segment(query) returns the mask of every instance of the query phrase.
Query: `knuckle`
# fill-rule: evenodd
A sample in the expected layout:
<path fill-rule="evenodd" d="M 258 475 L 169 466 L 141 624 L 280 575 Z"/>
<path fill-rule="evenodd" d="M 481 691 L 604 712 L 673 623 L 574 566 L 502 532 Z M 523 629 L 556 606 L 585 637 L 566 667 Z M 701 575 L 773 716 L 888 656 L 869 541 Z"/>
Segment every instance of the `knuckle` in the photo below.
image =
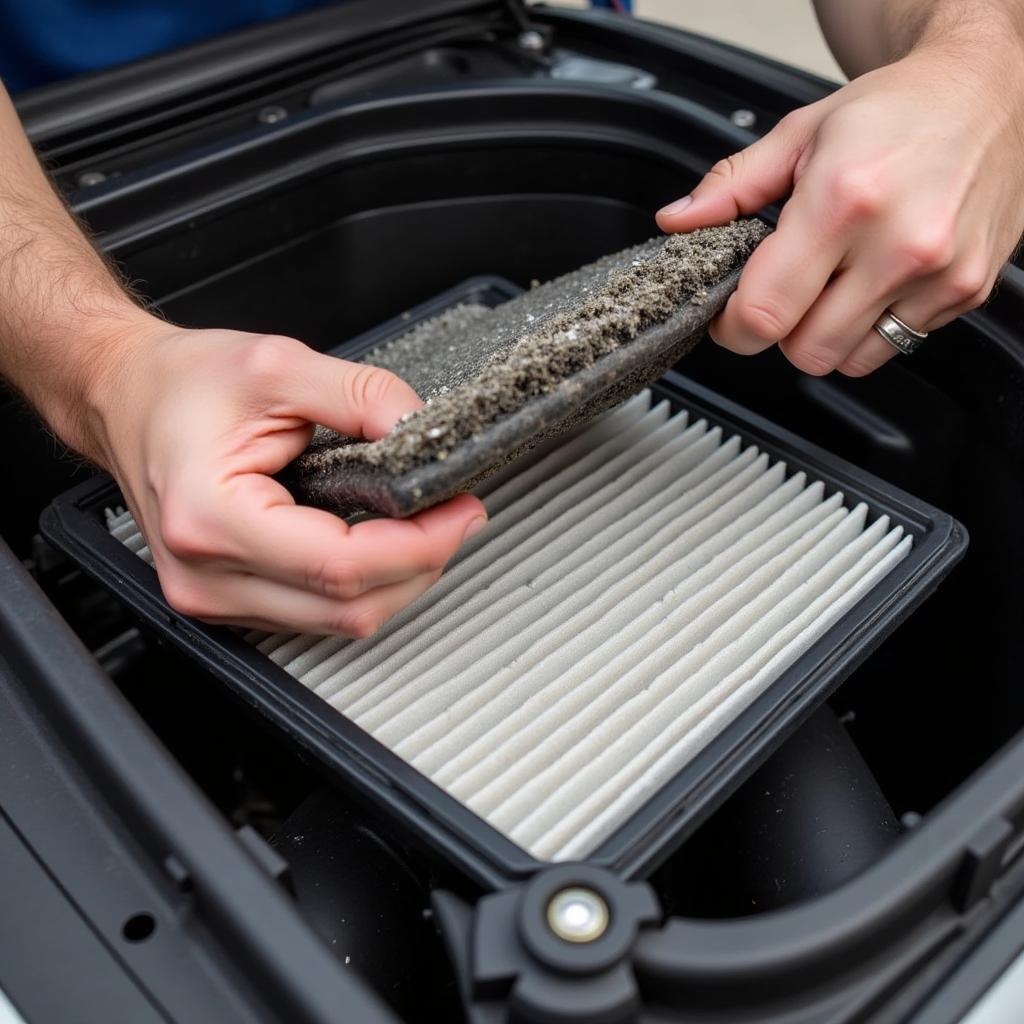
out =
<path fill-rule="evenodd" d="M 790 111 L 779 120 L 773 131 L 784 133 L 788 135 L 801 135 L 805 133 L 810 125 L 817 121 L 817 115 L 816 104 L 811 104 Z"/>
<path fill-rule="evenodd" d="M 734 153 L 718 160 L 707 172 L 706 178 L 719 181 L 730 181 L 738 176 L 742 159 L 741 153 Z"/>
<path fill-rule="evenodd" d="M 808 346 L 800 346 L 785 350 L 785 354 L 788 360 L 798 369 L 813 376 L 823 376 L 835 369 L 836 361 L 833 353 L 825 350 L 816 349 Z"/>
<path fill-rule="evenodd" d="M 161 588 L 168 603 L 178 612 L 189 617 L 198 618 L 211 617 L 217 613 L 203 588 L 184 575 L 164 572 L 160 577 Z"/>
<path fill-rule="evenodd" d="M 951 306 L 965 305 L 969 308 L 974 308 L 984 303 L 992 289 L 989 266 L 981 261 L 965 261 L 959 265 L 952 268 L 948 276 L 945 288 L 947 304 Z"/>
<path fill-rule="evenodd" d="M 349 600 L 362 594 L 366 588 L 364 572 L 356 564 L 348 560 L 330 559 L 325 562 L 316 578 L 312 581 L 315 589 L 319 586 L 328 597 L 341 600 Z"/>
<path fill-rule="evenodd" d="M 834 171 L 830 181 L 832 201 L 840 218 L 846 221 L 861 221 L 874 218 L 881 213 L 885 202 L 886 190 L 877 171 L 873 169 L 855 166 L 845 166 Z"/>
<path fill-rule="evenodd" d="M 259 381 L 275 381 L 280 379 L 293 364 L 297 347 L 302 343 L 285 337 L 267 335 L 254 340 L 248 345 L 242 357 L 241 371 L 250 378 Z"/>
<path fill-rule="evenodd" d="M 952 230 L 944 229 L 926 233 L 919 233 L 903 242 L 898 246 L 896 251 L 902 273 L 908 277 L 924 276 L 948 269 L 952 264 L 955 257 L 956 239 Z"/>
<path fill-rule="evenodd" d="M 386 617 L 383 612 L 375 607 L 369 607 L 354 613 L 349 612 L 340 616 L 335 631 L 356 639 L 364 639 L 368 638 L 378 631 L 384 623 Z"/>
<path fill-rule="evenodd" d="M 755 303 L 739 303 L 736 312 L 737 323 L 744 332 L 765 343 L 775 343 L 783 339 L 790 332 L 786 318 L 775 305 L 762 300 Z"/>
<path fill-rule="evenodd" d="M 784 115 L 777 123 L 773 130 L 780 132 L 790 132 L 803 128 L 804 120 L 802 116 L 804 108 L 797 108 Z"/>
<path fill-rule="evenodd" d="M 993 296 L 995 289 L 995 281 L 986 281 L 982 288 L 972 295 L 968 299 L 964 304 L 964 312 L 966 312 L 984 306 Z"/>
<path fill-rule="evenodd" d="M 359 365 L 348 377 L 351 399 L 358 406 L 366 407 L 381 403 L 387 396 L 389 390 L 395 386 L 397 379 L 393 374 L 382 368 L 364 365 Z"/>
<path fill-rule="evenodd" d="M 439 574 L 442 572 L 449 560 L 457 549 L 458 545 L 453 545 L 453 550 L 444 550 L 439 547 L 434 547 L 426 553 L 419 568 L 420 570 L 416 575 L 431 574 Z"/>
<path fill-rule="evenodd" d="M 217 557 L 219 553 L 219 547 L 209 525 L 193 508 L 174 503 L 164 504 L 160 514 L 160 536 L 165 547 L 174 557 L 184 560 L 199 560 Z"/>

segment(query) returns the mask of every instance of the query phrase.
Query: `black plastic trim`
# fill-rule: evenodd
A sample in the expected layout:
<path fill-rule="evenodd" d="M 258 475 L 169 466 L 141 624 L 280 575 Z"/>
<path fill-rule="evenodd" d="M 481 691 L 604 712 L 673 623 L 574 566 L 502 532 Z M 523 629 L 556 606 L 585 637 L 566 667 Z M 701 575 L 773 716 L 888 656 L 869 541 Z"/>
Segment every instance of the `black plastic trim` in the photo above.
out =
<path fill-rule="evenodd" d="M 935 810 L 884 858 L 842 888 L 801 905 L 738 920 L 671 919 L 662 932 L 643 936 L 633 957 L 645 989 L 654 992 L 686 992 L 689 996 L 727 991 L 740 1002 L 760 1000 L 768 990 L 775 999 L 806 990 L 810 982 L 845 974 L 906 937 L 944 908 L 948 910 L 968 848 L 978 833 L 999 817 L 1019 824 L 1024 814 L 1024 743 L 1013 741 Z M 937 949 L 957 925 L 948 917 L 945 926 L 937 923 L 927 943 Z"/>
<path fill-rule="evenodd" d="M 424 150 L 432 153 L 484 145 L 544 144 L 552 146 L 591 144 L 628 148 L 700 175 L 715 158 L 752 142 L 757 136 L 701 105 L 669 94 L 631 93 L 615 88 L 562 81 L 518 81 L 428 89 L 419 92 L 313 109 L 267 129 L 254 128 L 231 139 L 114 179 L 73 197 L 75 208 L 99 234 L 103 247 L 122 257 L 156 233 L 190 225 L 231 203 L 256 201 L 305 175 L 325 174 L 345 162 L 368 161 Z"/>
<path fill-rule="evenodd" d="M 932 996 L 912 1018 L 913 1024 L 957 1024 L 983 997 L 1024 952 L 1024 899 L 1006 913 L 978 943 L 955 972 L 949 975 Z"/>
<path fill-rule="evenodd" d="M 351 0 L 231 32 L 225 35 L 106 70 L 47 85 L 19 95 L 15 104 L 29 135 L 36 146 L 52 146 L 85 135 L 91 141 L 105 129 L 123 130 L 125 122 L 151 121 L 160 114 L 173 114 L 198 97 L 219 102 L 243 82 L 367 39 L 382 43 L 402 30 L 443 18 L 501 14 L 504 6 L 497 0 L 419 0 L 413 5 L 404 0 Z"/>
<path fill-rule="evenodd" d="M 0 543 L 0 641 L 6 662 L 17 675 L 19 689 L 4 692 L 20 701 L 27 713 L 54 730 L 64 746 L 53 751 L 54 764 L 66 759 L 91 782 L 110 810 L 149 855 L 151 874 L 164 874 L 168 863 L 176 864 L 178 881 L 188 878 L 192 910 L 217 937 L 240 971 L 257 987 L 270 1010 L 288 1020 L 328 1024 L 344 1012 L 346 1019 L 383 1022 L 395 1019 L 377 998 L 338 965 L 279 887 L 260 868 L 182 770 L 146 728 L 6 546 Z"/>

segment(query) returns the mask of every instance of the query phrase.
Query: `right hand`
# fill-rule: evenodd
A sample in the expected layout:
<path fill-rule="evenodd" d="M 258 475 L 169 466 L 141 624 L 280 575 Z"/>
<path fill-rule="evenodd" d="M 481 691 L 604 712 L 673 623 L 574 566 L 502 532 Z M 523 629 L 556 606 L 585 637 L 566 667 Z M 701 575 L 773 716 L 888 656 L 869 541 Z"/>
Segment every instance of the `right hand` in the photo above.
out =
<path fill-rule="evenodd" d="M 998 19 L 983 36 L 951 37 L 915 50 L 902 59 L 863 75 L 822 100 L 791 113 L 760 140 L 714 166 L 691 194 L 659 212 L 658 223 L 666 231 L 691 231 L 755 211 L 790 192 L 775 230 L 757 249 L 744 269 L 737 289 L 711 326 L 711 335 L 720 345 L 740 354 L 754 354 L 776 344 L 797 368 L 817 376 L 834 371 L 864 377 L 898 354 L 872 327 L 887 308 L 916 330 L 931 332 L 985 301 L 1024 232 L 1024 73 L 1020 65 L 1020 41 L 1008 31 L 998 39 Z"/>
<path fill-rule="evenodd" d="M 166 599 L 179 611 L 206 621 L 263 629 L 365 637 L 433 584 L 461 543 L 484 526 L 487 515 L 479 499 L 465 494 L 404 520 L 371 520 L 351 526 L 328 512 L 297 505 L 285 488 L 271 477 L 305 449 L 316 422 L 348 435 L 374 439 L 385 435 L 399 418 L 423 404 L 408 384 L 384 370 L 321 355 L 294 339 L 229 331 L 179 329 L 143 314 L 141 322 L 122 334 L 92 378 L 88 397 L 87 436 L 68 440 L 113 473 L 150 547 Z"/>

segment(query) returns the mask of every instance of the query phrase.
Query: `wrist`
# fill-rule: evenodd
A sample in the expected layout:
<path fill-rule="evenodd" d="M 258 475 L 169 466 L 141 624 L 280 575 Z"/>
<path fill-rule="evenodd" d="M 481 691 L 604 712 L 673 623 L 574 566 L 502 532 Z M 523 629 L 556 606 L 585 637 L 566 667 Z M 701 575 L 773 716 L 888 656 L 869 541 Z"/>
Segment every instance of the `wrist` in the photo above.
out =
<path fill-rule="evenodd" d="M 954 81 L 968 81 L 994 88 L 1005 95 L 1007 89 L 1016 90 L 1024 83 L 1020 55 L 1024 42 L 1024 16 L 1014 10 L 1004 0 L 991 0 L 980 5 L 980 9 L 965 13 L 959 6 L 955 9 L 939 4 L 931 16 L 923 20 L 908 34 L 892 33 L 897 52 L 892 57 L 923 59 L 940 68 L 946 67 L 955 76 Z"/>
<path fill-rule="evenodd" d="M 969 127 L 975 139 L 992 141 L 1008 137 L 1007 132 L 1024 139 L 1024 69 L 1019 58 L 1024 42 L 1004 25 L 1004 31 L 998 32 L 999 26 L 989 26 L 982 32 L 951 31 L 944 35 L 929 34 L 922 37 L 899 63 L 907 68 L 935 104 L 945 97 L 950 109 L 960 111 L 959 123 Z"/>
<path fill-rule="evenodd" d="M 112 438 L 116 424 L 131 407 L 132 380 L 138 377 L 147 353 L 157 342 L 157 338 L 171 330 L 170 326 L 144 310 L 127 301 L 101 313 L 94 313 L 80 322 L 69 326 L 68 335 L 74 338 L 75 365 L 69 366 L 61 381 L 48 389 L 45 397 L 35 403 L 58 437 L 72 449 L 108 471 L 114 469 Z"/>

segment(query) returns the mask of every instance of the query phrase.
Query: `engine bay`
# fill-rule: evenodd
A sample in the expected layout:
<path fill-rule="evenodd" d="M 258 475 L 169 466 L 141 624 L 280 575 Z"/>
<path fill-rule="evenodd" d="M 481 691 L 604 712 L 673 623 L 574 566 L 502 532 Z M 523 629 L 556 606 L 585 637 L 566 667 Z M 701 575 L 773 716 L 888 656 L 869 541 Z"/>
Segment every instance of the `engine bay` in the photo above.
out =
<path fill-rule="evenodd" d="M 744 359 L 704 343 L 654 388 L 668 415 L 709 394 L 949 515 L 970 533 L 970 546 L 940 585 L 938 573 L 812 703 L 788 696 L 777 716 L 761 717 L 765 758 L 719 757 L 714 787 L 703 779 L 660 811 L 671 826 L 648 820 L 642 837 L 566 884 L 600 886 L 633 930 L 621 941 L 608 1019 L 736 1021 L 887 1020 L 930 999 L 939 965 L 954 964 L 1024 888 L 1019 852 L 1024 811 L 1023 580 L 1014 569 L 1024 557 L 1024 341 L 1020 336 L 1024 276 L 1011 265 L 990 304 L 946 327 L 925 350 L 865 379 L 802 376 L 775 351 Z M 39 130 L 78 211 L 99 233 L 105 249 L 171 321 L 290 335 L 328 352 L 383 324 L 400 325 L 464 282 L 502 279 L 521 289 L 653 236 L 652 210 L 693 185 L 708 163 L 754 135 L 728 118 L 735 105 L 753 110 L 761 128 L 826 88 L 809 77 L 672 32 L 571 12 L 537 14 L 537 30 L 550 35 L 545 65 L 517 42 L 523 31 L 497 4 L 457 5 L 409 28 L 405 56 L 400 38 L 343 76 L 311 57 L 306 79 L 266 80 L 248 99 L 222 94 L 203 116 L 101 147 L 99 131 Z M 230 828 L 328 951 L 326 963 L 353 974 L 404 1020 L 499 1020 L 510 1004 L 521 1019 L 571 1019 L 586 992 L 587 966 L 562 965 L 527 934 L 511 953 L 514 914 L 542 899 L 543 870 L 518 847 L 512 871 L 495 868 L 512 844 L 496 833 L 470 855 L 448 821 L 420 798 L 415 824 L 402 807 L 423 776 L 396 757 L 384 772 L 347 736 L 348 775 L 329 771 L 310 730 L 280 727 L 301 709 L 267 682 L 230 687 L 202 632 L 141 603 L 123 566 L 101 584 L 38 533 L 42 512 L 70 488 L 94 487 L 91 470 L 65 455 L 13 395 L 3 402 L 9 499 L 0 511 L 0 534 L 60 616 L 98 665 L 105 682 Z M 170 932 L 169 922 L 218 889 L 190 883 L 178 889 L 134 951 Z M 377 673 L 407 683 L 422 674 L 441 695 L 450 674 L 423 652 L 402 677 L 402 658 Z M 18 613 L 33 601 L 11 583 L 3 599 L 4 635 L 19 636 Z M 484 681 L 503 679 L 489 640 L 472 655 Z M 602 779 L 548 809 L 556 826 Z M 79 712 L 53 710 L 59 682 L 37 683 L 48 719 Z M 528 830 L 542 861 L 565 845 Z M 84 169 L 101 167 L 107 180 L 98 186 L 74 186 Z M 106 491 L 92 508 L 96 534 L 106 534 Z M 186 826 L 158 850 L 165 868 L 173 842 L 189 845 Z M 274 103 L 287 115 L 255 124 L 251 115 Z M 609 65 L 641 70 L 608 85 Z M 920 511 L 899 507 L 908 527 L 922 522 Z M 45 660 L 46 638 L 21 645 Z M 565 858 L 584 861 L 591 849 L 569 847 Z M 312 1002 L 291 1019 L 320 1019 Z M 590 724 L 610 744 L 618 729 Z"/>

